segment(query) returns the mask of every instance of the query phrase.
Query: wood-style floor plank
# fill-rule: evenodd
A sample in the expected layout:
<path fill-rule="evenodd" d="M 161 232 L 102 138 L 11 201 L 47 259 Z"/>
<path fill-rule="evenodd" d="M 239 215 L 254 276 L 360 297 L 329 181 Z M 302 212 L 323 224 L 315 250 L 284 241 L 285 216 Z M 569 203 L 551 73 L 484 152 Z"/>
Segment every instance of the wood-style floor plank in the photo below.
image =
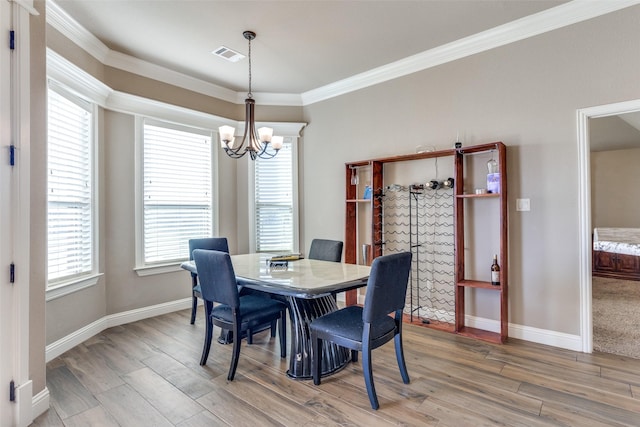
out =
<path fill-rule="evenodd" d="M 268 331 L 257 334 L 252 345 L 243 342 L 235 380 L 226 381 L 232 346 L 213 342 L 206 366 L 199 365 L 204 333 L 203 315 L 201 310 L 195 325 L 189 325 L 189 309 L 108 329 L 47 364 L 47 382 L 51 398 L 51 408 L 34 422 L 34 427 L 87 426 L 170 426 L 189 427 L 212 426 L 424 426 L 442 427 L 487 426 L 640 426 L 640 360 L 599 353 L 585 354 L 512 339 L 505 345 L 492 344 L 414 325 L 404 324 L 404 350 L 411 382 L 405 385 L 401 380 L 392 342 L 373 351 L 373 374 L 381 408 L 376 411 L 371 409 L 364 383 L 361 360 L 323 379 L 318 387 L 309 380 L 293 380 L 286 375 L 289 360 L 280 358 L 278 339 L 271 338 Z"/>

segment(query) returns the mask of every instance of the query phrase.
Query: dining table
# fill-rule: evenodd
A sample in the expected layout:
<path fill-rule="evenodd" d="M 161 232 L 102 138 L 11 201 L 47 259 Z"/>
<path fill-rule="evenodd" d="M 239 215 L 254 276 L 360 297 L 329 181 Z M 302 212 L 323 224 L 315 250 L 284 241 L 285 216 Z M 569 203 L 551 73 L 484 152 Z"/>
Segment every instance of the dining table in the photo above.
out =
<path fill-rule="evenodd" d="M 278 296 L 288 303 L 291 331 L 288 376 L 297 379 L 311 379 L 312 348 L 309 324 L 316 318 L 338 309 L 336 294 L 366 286 L 370 272 L 370 266 L 301 258 L 277 264 L 269 261 L 277 254 L 259 253 L 250 253 L 230 256 L 239 285 L 250 289 Z M 343 368 L 350 360 L 350 350 L 330 342 L 323 342 L 322 347 L 323 355 L 322 360 L 321 375 L 326 376 Z M 188 261 L 181 264 L 182 268 L 197 275 L 197 268 L 194 261 Z"/>

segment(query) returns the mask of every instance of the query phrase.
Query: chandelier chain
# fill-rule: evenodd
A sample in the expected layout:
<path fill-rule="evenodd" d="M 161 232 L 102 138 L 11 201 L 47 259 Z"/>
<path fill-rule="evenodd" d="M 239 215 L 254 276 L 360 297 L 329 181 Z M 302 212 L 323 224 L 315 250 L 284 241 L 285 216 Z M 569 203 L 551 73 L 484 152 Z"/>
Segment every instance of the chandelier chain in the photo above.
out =
<path fill-rule="evenodd" d="M 248 50 L 249 80 L 249 86 L 248 97 L 252 99 L 252 72 L 251 65 L 252 67 L 251 56 L 251 38 L 249 38 L 248 41 Z"/>

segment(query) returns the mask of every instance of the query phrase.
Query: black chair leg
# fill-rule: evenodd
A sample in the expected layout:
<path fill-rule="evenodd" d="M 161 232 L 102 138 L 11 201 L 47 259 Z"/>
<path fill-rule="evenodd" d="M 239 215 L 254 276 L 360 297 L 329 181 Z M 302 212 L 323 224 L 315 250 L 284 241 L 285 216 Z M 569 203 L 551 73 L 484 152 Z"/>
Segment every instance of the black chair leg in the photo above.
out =
<path fill-rule="evenodd" d="M 410 380 L 406 366 L 403 350 L 402 340 L 401 333 L 395 335 L 394 340 L 397 361 L 402 378 L 404 383 L 407 384 L 411 381 Z"/>
<path fill-rule="evenodd" d="M 273 339 L 276 335 L 277 327 L 277 320 L 275 320 L 271 322 L 271 329 L 270 327 L 271 336 Z"/>
<path fill-rule="evenodd" d="M 237 320 L 233 325 L 234 337 L 239 337 L 233 341 L 233 347 L 232 358 L 230 367 L 228 375 L 228 381 L 232 381 L 234 378 L 237 366 L 240 353 L 241 343 L 240 323 Z"/>
<path fill-rule="evenodd" d="M 191 324 L 193 325 L 195 323 L 197 310 L 197 298 L 194 293 L 192 296 L 192 309 L 190 323 Z"/>
<path fill-rule="evenodd" d="M 371 405 L 372 409 L 377 410 L 379 406 L 372 375 L 371 356 L 371 352 L 370 343 L 366 343 L 366 348 L 363 347 L 363 364 L 363 371 L 366 387 Z"/>
<path fill-rule="evenodd" d="M 351 350 L 351 361 L 353 362 L 357 362 L 358 360 L 358 351 L 356 350 Z"/>
<path fill-rule="evenodd" d="M 322 360 L 322 340 L 318 338 L 316 334 L 312 332 L 311 336 L 312 348 L 312 373 L 314 385 L 320 385 L 321 381 L 321 375 L 320 375 Z"/>
<path fill-rule="evenodd" d="M 213 325 L 212 320 L 210 314 L 214 303 L 205 300 L 204 302 L 206 319 L 205 317 L 205 337 L 202 355 L 200 361 L 200 365 L 205 365 L 208 357 L 211 345 L 212 336 L 213 332 Z"/>
<path fill-rule="evenodd" d="M 278 322 L 279 324 L 279 334 L 280 342 L 281 358 L 286 358 L 286 310 L 282 310 L 280 318 Z M 274 337 L 273 332 L 274 328 L 272 324 L 272 337 Z"/>

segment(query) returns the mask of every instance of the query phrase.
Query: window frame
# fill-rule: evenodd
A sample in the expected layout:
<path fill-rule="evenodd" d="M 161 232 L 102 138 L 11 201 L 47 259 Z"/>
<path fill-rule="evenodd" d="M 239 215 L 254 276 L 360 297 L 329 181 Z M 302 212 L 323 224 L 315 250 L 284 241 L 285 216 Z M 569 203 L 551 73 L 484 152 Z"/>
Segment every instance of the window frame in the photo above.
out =
<path fill-rule="evenodd" d="M 283 144 L 291 144 L 292 148 L 292 190 L 293 194 L 292 207 L 293 222 L 292 253 L 300 253 L 299 240 L 299 228 L 300 224 L 299 213 L 299 177 L 298 170 L 299 166 L 298 147 L 298 138 L 294 137 L 284 137 Z M 254 161 L 251 161 L 248 168 L 248 185 L 249 229 L 249 243 L 251 252 L 258 252 L 257 247 L 256 207 L 255 194 L 255 190 L 256 170 Z M 267 162 L 270 159 L 262 159 Z M 286 253 L 291 251 L 282 251 Z"/>
<path fill-rule="evenodd" d="M 98 252 L 99 248 L 99 183 L 98 179 L 99 173 L 99 164 L 98 153 L 99 139 L 97 130 L 99 125 L 99 105 L 88 97 L 82 95 L 63 84 L 48 77 L 47 82 L 47 99 L 49 99 L 49 91 L 54 91 L 59 95 L 87 110 L 91 114 L 89 150 L 89 162 L 91 185 L 91 194 L 90 198 L 91 208 L 91 267 L 89 271 L 51 281 L 49 277 L 47 260 L 46 287 L 46 297 L 48 301 L 91 286 L 95 285 L 101 275 Z M 47 236 L 48 234 L 49 210 L 49 200 L 47 196 Z M 48 137 L 48 124 L 47 127 L 47 151 L 49 150 Z M 49 105 L 47 101 L 47 116 L 49 113 Z M 49 250 L 47 239 L 47 255 Z M 49 169 L 49 164 L 47 160 L 47 169 Z M 47 190 L 49 185 L 47 178 Z"/>
<path fill-rule="evenodd" d="M 188 260 L 188 256 L 180 260 L 164 262 L 149 263 L 145 262 L 144 243 L 144 147 L 144 130 L 145 124 L 207 135 L 211 138 L 211 217 L 212 235 L 219 235 L 219 194 L 218 187 L 219 177 L 217 149 L 217 132 L 209 128 L 189 124 L 177 123 L 169 120 L 141 115 L 135 115 L 135 139 L 135 247 L 135 265 L 134 270 L 138 276 L 145 276 L 178 271 L 182 271 L 180 265 L 183 261 Z"/>

